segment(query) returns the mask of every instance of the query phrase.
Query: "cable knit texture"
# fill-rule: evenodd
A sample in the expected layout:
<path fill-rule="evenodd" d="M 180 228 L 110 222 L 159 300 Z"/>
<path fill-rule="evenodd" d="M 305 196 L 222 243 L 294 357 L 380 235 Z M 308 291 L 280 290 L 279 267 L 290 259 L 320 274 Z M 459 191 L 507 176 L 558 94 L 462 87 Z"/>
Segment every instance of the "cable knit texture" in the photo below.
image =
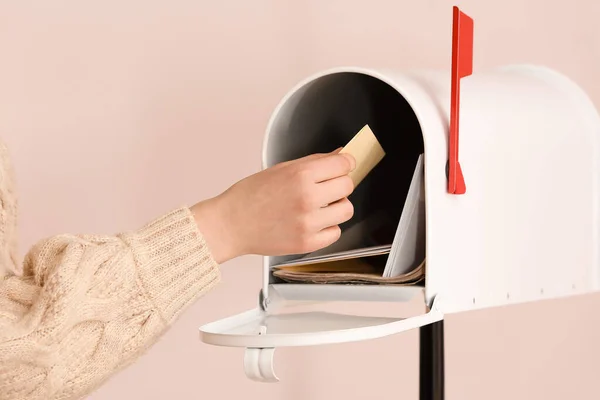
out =
<path fill-rule="evenodd" d="M 160 217 L 138 230 L 113 236 L 85 235 L 60 235 L 40 241 L 27 253 L 21 273 L 0 272 L 0 400 L 61 400 L 83 398 L 117 371 L 130 364 L 153 343 L 187 306 L 216 284 L 220 278 L 219 267 L 212 257 L 189 209 L 180 208 Z M 16 252 L 16 221 L 17 207 L 12 170 L 6 149 L 0 145 L 0 269 L 18 271 Z"/>

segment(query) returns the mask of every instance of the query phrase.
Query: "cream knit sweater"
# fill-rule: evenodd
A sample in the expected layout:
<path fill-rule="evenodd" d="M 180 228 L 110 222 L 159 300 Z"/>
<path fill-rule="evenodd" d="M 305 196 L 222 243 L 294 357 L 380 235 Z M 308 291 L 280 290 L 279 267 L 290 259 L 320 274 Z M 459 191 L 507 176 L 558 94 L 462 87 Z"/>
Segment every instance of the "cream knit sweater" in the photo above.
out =
<path fill-rule="evenodd" d="M 32 400 L 79 399 L 91 392 L 117 371 L 129 364 L 151 345 L 187 306 L 216 284 L 220 278 L 219 267 L 212 257 L 189 209 L 183 208 L 172 211 L 138 230 L 113 236 L 59 235 L 39 242 L 26 255 L 21 275 L 1 271 L 17 269 L 16 246 L 16 221 L 17 205 L 10 163 L 5 147 L 0 144 L 0 268 L 0 400 Z"/>

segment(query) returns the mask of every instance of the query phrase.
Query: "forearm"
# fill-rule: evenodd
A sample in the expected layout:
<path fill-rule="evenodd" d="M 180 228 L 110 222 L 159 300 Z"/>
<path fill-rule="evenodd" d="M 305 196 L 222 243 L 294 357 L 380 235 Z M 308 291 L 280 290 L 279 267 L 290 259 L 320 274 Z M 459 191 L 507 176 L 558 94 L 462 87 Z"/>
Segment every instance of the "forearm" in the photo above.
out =
<path fill-rule="evenodd" d="M 220 277 L 219 269 L 202 236 L 189 209 L 181 209 L 168 214 L 136 232 L 110 237 L 61 235 L 47 240 L 34 247 L 27 256 L 24 268 L 24 277 L 6 276 L 0 284 L 0 399 L 39 399 L 78 398 L 87 394 L 119 369 L 130 363 L 159 337 L 166 327 L 191 303 L 216 284 Z"/>

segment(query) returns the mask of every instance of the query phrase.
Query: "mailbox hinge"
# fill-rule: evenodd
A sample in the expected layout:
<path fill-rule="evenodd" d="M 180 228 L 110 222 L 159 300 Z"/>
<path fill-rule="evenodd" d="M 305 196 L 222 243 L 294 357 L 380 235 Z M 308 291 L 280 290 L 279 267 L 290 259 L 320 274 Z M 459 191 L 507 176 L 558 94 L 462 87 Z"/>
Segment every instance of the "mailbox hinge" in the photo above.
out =
<path fill-rule="evenodd" d="M 247 377 L 252 380 L 259 382 L 278 382 L 279 380 L 274 370 L 274 358 L 275 348 L 246 348 L 244 358 L 244 369 Z M 266 312 L 271 301 L 264 293 L 264 290 L 261 289 L 259 293 L 259 308 L 264 312 Z M 267 333 L 267 326 L 259 326 L 260 331 L 258 335 L 263 335 Z"/>
<path fill-rule="evenodd" d="M 259 306 L 262 311 L 267 311 L 268 306 L 270 302 L 269 298 L 264 295 L 264 291 L 261 289 L 259 293 Z"/>

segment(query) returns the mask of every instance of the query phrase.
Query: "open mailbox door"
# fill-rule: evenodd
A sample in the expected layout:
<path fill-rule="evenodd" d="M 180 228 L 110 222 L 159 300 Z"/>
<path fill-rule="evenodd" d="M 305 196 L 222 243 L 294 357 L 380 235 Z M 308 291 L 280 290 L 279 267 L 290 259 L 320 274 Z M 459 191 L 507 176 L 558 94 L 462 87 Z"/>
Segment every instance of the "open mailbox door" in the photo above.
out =
<path fill-rule="evenodd" d="M 412 318 L 390 318 L 314 311 L 310 312 L 295 312 L 291 309 L 273 312 L 259 308 L 205 325 L 201 328 L 202 340 L 206 343 L 214 345 L 245 348 L 244 368 L 247 376 L 254 380 L 265 382 L 278 382 L 273 363 L 274 350 L 279 347 L 320 345 L 358 341 L 379 338 L 417 328 L 440 320 L 444 317 L 434 306 L 426 313 Z"/>

